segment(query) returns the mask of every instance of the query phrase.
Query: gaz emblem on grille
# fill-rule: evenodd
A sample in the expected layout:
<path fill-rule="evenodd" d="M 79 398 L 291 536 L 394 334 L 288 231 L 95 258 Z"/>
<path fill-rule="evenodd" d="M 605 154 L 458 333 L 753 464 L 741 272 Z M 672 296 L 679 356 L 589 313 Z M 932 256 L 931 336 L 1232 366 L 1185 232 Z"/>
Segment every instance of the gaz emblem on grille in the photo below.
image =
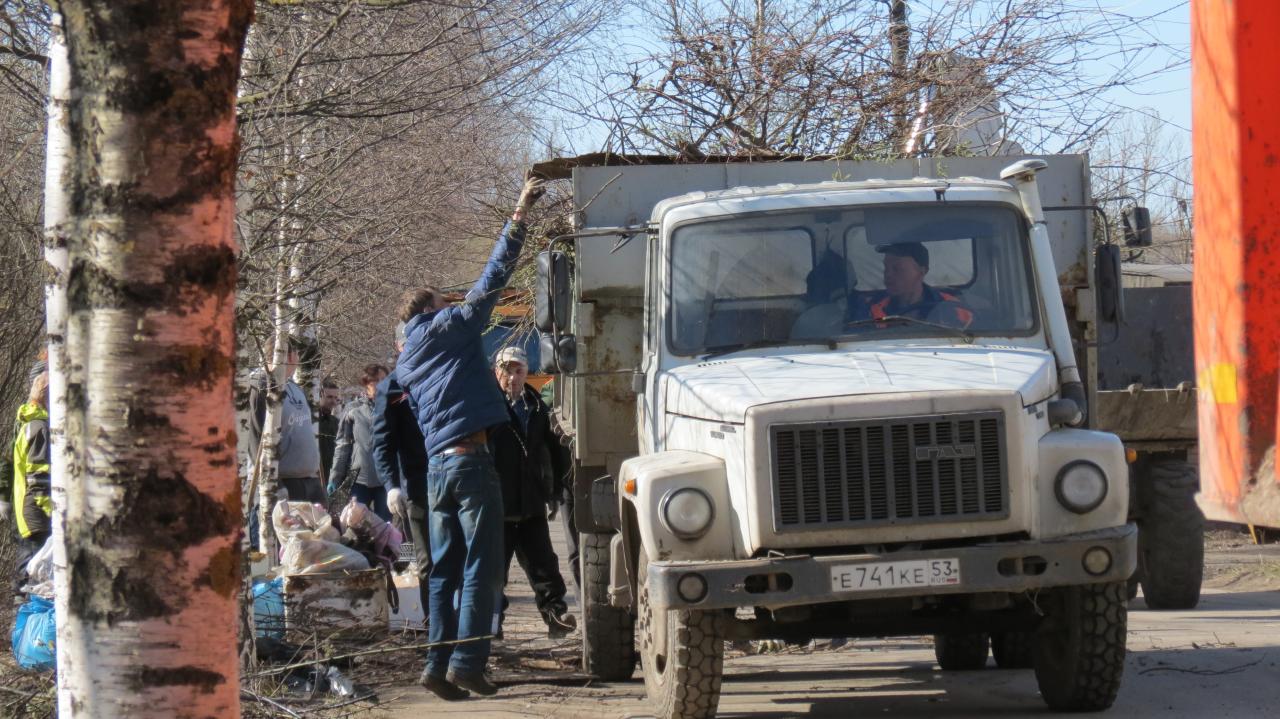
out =
<path fill-rule="evenodd" d="M 921 447 L 917 447 L 915 451 L 915 459 L 920 460 L 952 459 L 965 458 L 972 458 L 976 456 L 975 444 L 959 444 L 957 445 L 941 445 Z"/>

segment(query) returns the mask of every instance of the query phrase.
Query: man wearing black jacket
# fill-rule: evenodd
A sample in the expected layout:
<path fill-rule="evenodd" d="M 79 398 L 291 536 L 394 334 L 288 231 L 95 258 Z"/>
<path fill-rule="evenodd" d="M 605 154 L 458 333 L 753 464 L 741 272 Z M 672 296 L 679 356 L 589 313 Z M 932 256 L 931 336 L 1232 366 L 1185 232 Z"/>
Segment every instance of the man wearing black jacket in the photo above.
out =
<path fill-rule="evenodd" d="M 394 370 L 377 385 L 372 413 L 372 451 L 375 468 L 383 484 L 395 488 L 388 493 L 388 505 L 393 513 L 407 516 L 410 535 L 413 542 L 419 581 L 419 591 L 425 626 L 429 624 L 429 577 L 432 566 L 426 480 L 428 462 L 423 436 L 407 395 L 398 382 Z M 404 349 L 404 322 L 396 327 L 396 353 Z M 400 490 L 407 496 L 407 501 L 399 502 Z"/>
<path fill-rule="evenodd" d="M 549 409 L 536 391 L 526 383 L 528 364 L 525 352 L 515 346 L 500 350 L 495 359 L 495 374 L 507 401 L 510 419 L 508 423 L 490 429 L 489 440 L 503 494 L 505 563 L 508 575 L 512 556 L 517 557 L 535 592 L 535 602 L 548 628 L 548 637 L 563 637 L 576 627 L 576 618 L 569 613 L 565 599 L 566 587 L 549 534 L 548 514 L 554 512 L 563 491 L 560 485 L 568 464 L 566 453 L 552 432 Z"/>

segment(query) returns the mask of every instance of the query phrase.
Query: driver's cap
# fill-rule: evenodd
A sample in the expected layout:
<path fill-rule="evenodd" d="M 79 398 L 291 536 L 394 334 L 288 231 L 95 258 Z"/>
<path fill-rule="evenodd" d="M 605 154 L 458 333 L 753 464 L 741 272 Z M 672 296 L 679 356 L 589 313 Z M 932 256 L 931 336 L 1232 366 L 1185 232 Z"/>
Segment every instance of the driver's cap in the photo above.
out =
<path fill-rule="evenodd" d="M 909 257 L 915 260 L 917 264 L 924 268 L 929 267 L 929 253 L 926 247 L 922 243 L 916 242 L 886 244 L 877 246 L 876 251 L 883 254 L 902 257 Z"/>

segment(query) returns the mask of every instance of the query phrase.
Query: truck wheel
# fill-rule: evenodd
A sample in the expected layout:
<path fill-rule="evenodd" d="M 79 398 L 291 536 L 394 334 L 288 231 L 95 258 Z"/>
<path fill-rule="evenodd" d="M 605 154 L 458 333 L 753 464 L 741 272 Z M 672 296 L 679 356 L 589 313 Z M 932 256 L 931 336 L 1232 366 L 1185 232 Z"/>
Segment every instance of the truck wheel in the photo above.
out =
<path fill-rule="evenodd" d="M 609 600 L 610 573 L 609 568 L 611 534 L 583 533 L 581 537 L 580 558 L 582 565 L 583 653 L 583 665 L 585 673 L 604 681 L 621 681 L 630 678 L 634 670 L 636 659 L 634 640 L 634 618 L 629 610 L 611 606 Z"/>
<path fill-rule="evenodd" d="M 1100 711 L 1111 706 L 1116 697 L 1124 667 L 1127 621 L 1126 582 L 1056 588 L 1041 604 L 1046 614 L 1036 632 L 1033 652 L 1035 676 L 1042 696 L 1050 708 L 1056 711 Z"/>
<path fill-rule="evenodd" d="M 720 694 L 723 671 L 724 644 L 720 613 L 712 611 L 680 610 L 659 611 L 650 606 L 647 582 L 647 560 L 642 553 L 640 564 L 640 585 L 638 607 L 638 634 L 647 694 L 653 714 L 658 719 L 709 719 L 715 716 Z"/>
<path fill-rule="evenodd" d="M 1027 669 L 1033 667 L 1034 641 L 1034 633 L 1027 631 L 992 633 L 991 638 L 991 652 L 997 666 L 1003 669 Z"/>
<path fill-rule="evenodd" d="M 985 668 L 988 654 L 989 636 L 985 633 L 965 633 L 963 634 L 942 634 L 934 635 L 935 655 L 939 667 L 945 671 L 971 671 Z"/>
<path fill-rule="evenodd" d="M 1192 609 L 1198 604 L 1203 576 L 1204 548 L 1204 518 L 1195 501 L 1198 482 L 1197 470 L 1185 461 L 1168 459 L 1153 459 L 1147 463 L 1145 490 L 1149 493 L 1145 512 L 1140 523 L 1139 540 L 1140 577 L 1145 601 L 1150 609 Z"/>

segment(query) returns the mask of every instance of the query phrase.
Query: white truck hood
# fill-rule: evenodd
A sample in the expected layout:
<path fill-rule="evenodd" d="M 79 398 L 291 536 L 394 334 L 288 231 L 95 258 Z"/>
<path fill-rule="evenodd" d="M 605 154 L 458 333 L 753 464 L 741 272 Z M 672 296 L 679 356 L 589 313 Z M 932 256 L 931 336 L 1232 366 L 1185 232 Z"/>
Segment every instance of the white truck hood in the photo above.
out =
<path fill-rule="evenodd" d="M 1054 355 L 1041 349 L 939 346 L 893 348 L 862 351 L 830 350 L 807 350 L 779 355 L 776 348 L 771 355 L 728 357 L 669 370 L 663 383 L 666 412 L 715 421 L 743 422 L 748 408 L 773 402 L 883 393 L 930 392 L 965 390 L 1000 390 L 1020 392 L 1025 407 L 1049 398 L 1056 389 Z"/>

